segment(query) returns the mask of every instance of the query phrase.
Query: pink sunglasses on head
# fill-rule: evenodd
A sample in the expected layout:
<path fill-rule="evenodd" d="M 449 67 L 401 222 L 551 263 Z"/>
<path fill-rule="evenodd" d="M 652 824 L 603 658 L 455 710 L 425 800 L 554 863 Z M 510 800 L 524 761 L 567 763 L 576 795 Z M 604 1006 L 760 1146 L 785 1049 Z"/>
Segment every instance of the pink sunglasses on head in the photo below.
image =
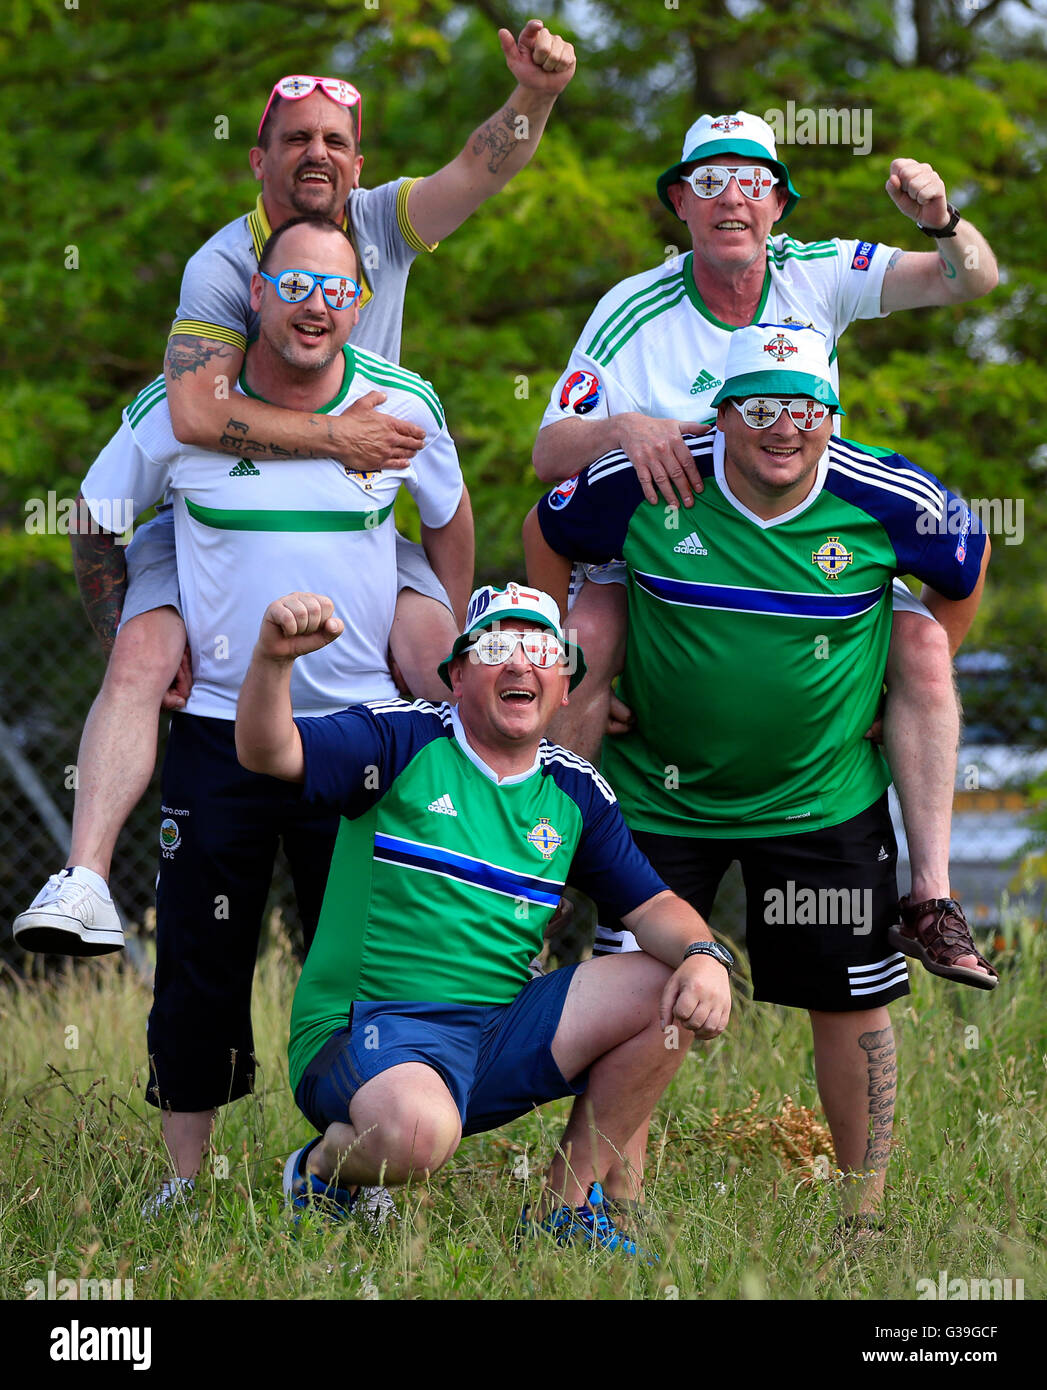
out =
<path fill-rule="evenodd" d="M 351 109 L 355 107 L 357 112 L 357 142 L 359 143 L 362 131 L 362 95 L 352 84 L 342 79 L 301 75 L 290 75 L 282 78 L 273 87 L 259 125 L 259 138 L 275 96 L 291 101 L 303 99 L 319 88 L 327 96 L 338 104 Z"/>

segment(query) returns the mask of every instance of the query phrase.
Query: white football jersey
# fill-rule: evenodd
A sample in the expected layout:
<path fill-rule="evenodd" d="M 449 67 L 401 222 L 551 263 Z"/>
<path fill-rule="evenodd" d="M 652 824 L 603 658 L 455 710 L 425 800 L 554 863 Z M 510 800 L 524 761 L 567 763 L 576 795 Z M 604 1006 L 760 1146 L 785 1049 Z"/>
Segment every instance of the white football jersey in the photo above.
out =
<path fill-rule="evenodd" d="M 404 471 L 353 472 L 334 459 L 280 461 L 241 459 L 185 445 L 174 438 L 162 376 L 145 388 L 124 413 L 122 426 L 89 469 L 82 491 L 98 523 L 111 526 L 112 499 L 128 499 L 135 517 L 168 491 L 174 509 L 180 590 L 193 666 L 193 688 L 185 711 L 202 716 L 234 719 L 238 695 L 268 602 L 297 590 L 329 595 L 346 628 L 336 642 L 295 662 L 291 697 L 296 715 L 324 715 L 361 700 L 396 696 L 386 657 L 397 592 L 393 507 L 401 484 L 413 495 L 425 525 L 438 529 L 452 519 L 464 489 L 461 470 L 436 392 L 421 377 L 370 353 L 346 345 L 344 382 L 336 398 L 317 413 L 340 414 L 375 388 L 388 393 L 380 410 L 414 422 L 425 430 L 425 443 Z"/>
<path fill-rule="evenodd" d="M 599 419 L 625 412 L 705 423 L 716 419 L 712 402 L 722 385 L 729 340 L 734 328 L 714 318 L 701 299 L 693 280 L 691 252 L 622 282 L 600 299 L 552 392 L 540 428 L 571 415 Z M 763 295 L 752 322 L 812 326 L 826 335 L 834 389 L 839 390 L 836 351 L 837 339 L 854 319 L 881 317 L 880 298 L 883 275 L 895 247 L 839 239 L 804 244 L 782 234 L 769 240 Z"/>

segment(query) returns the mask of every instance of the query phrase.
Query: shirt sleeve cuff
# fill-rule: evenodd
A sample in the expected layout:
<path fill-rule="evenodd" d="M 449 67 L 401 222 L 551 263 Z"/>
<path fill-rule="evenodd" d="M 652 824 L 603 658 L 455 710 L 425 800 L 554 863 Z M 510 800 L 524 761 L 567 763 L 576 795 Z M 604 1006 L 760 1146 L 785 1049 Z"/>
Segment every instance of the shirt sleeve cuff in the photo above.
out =
<path fill-rule="evenodd" d="M 433 253 L 440 242 L 426 243 L 416 232 L 410 220 L 408 212 L 408 201 L 410 190 L 419 180 L 415 178 L 405 178 L 400 184 L 397 191 L 396 206 L 397 222 L 401 233 L 407 245 L 417 252 Z"/>
<path fill-rule="evenodd" d="M 204 338 L 223 342 L 236 347 L 242 352 L 246 352 L 247 340 L 245 335 L 233 329 L 204 321 L 188 320 L 176 320 L 169 334 L 169 339 L 176 335 L 183 335 Z"/>

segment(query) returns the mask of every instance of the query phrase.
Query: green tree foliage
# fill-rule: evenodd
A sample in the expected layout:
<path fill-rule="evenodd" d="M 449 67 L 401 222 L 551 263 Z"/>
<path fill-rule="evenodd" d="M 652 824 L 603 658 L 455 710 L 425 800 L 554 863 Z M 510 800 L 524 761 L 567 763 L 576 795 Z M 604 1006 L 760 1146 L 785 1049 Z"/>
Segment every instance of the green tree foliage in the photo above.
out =
<path fill-rule="evenodd" d="M 803 199 L 786 228 L 802 240 L 842 234 L 924 251 L 929 245 L 882 191 L 893 156 L 924 158 L 941 170 L 952 197 L 985 233 L 999 255 L 1005 283 L 985 302 L 898 315 L 852 327 L 841 349 L 849 433 L 901 449 L 969 495 L 1024 500 L 1024 544 L 994 548 L 997 613 L 1020 612 L 1023 625 L 1041 612 L 1045 375 L 1039 363 L 1047 322 L 1041 158 L 1047 129 L 1047 76 L 1043 32 L 1027 5 L 1008 28 L 1007 7 L 958 1 L 851 7 L 829 1 L 592 0 L 545 19 L 575 41 L 581 62 L 532 165 L 411 274 L 402 360 L 431 379 L 442 395 L 473 493 L 484 575 L 497 578 L 520 570 L 519 522 L 539 492 L 529 455 L 548 392 L 593 304 L 609 286 L 684 247 L 685 230 L 655 199 L 654 178 L 677 154 L 685 129 L 701 110 L 828 108 L 868 113 L 869 153 L 834 144 L 782 145 Z M 0 308 L 0 574 L 13 579 L 43 564 L 68 569 L 65 538 L 25 536 L 25 500 L 53 489 L 68 496 L 118 422 L 120 407 L 158 371 L 185 260 L 211 232 L 251 204 L 257 191 L 245 159 L 270 84 L 287 71 L 347 73 L 364 91 L 365 184 L 441 166 L 512 89 L 495 33 L 499 23 L 518 31 L 530 13 L 489 0 L 464 6 L 416 0 L 212 3 L 64 0 L 13 0 L 0 33 L 1 104 L 7 136 L 0 158 L 6 194 L 0 249 L 7 271 Z"/>

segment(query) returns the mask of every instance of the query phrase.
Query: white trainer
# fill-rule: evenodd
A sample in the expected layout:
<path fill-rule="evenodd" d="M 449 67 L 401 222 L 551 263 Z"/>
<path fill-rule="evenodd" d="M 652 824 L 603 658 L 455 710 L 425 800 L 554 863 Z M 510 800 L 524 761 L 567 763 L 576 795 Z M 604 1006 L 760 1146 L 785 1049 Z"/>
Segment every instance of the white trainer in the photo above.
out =
<path fill-rule="evenodd" d="M 49 878 L 28 909 L 14 919 L 13 934 L 18 945 L 27 951 L 78 956 L 94 956 L 120 950 L 124 948 L 124 932 L 114 903 L 102 897 L 93 887 L 72 877 L 73 870 L 67 868 Z"/>
<path fill-rule="evenodd" d="M 390 1217 L 395 1219 L 398 1215 L 394 1199 L 386 1187 L 361 1187 L 357 1195 L 355 1211 L 369 1226 L 373 1234 L 378 1235 Z"/>
<path fill-rule="evenodd" d="M 177 1207 L 189 1207 L 195 1190 L 195 1179 L 174 1178 L 163 1181 L 159 1192 L 146 1200 L 141 1210 L 142 1217 L 148 1221 L 156 1220 L 174 1212 Z M 194 1209 L 190 1209 L 190 1219 L 195 1223 L 198 1219 L 199 1213 Z"/>

